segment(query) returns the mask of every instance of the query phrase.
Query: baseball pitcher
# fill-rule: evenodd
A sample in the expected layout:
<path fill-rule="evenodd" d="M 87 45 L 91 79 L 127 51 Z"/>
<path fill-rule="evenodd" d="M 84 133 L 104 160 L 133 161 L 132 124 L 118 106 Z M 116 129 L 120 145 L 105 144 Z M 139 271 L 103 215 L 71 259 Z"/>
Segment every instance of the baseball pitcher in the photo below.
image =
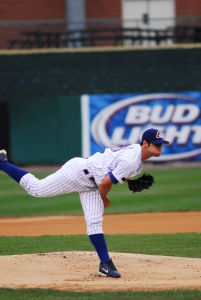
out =
<path fill-rule="evenodd" d="M 110 201 L 108 195 L 113 184 L 123 183 L 127 183 L 130 191 L 139 192 L 152 186 L 154 180 L 152 176 L 147 173 L 136 179 L 132 178 L 142 172 L 143 166 L 143 162 L 153 156 L 157 157 L 161 156 L 162 144 L 168 144 L 169 142 L 165 140 L 160 136 L 160 132 L 156 129 L 151 128 L 144 132 L 140 144 L 132 144 L 125 147 L 113 149 L 106 148 L 104 153 L 96 153 L 88 158 L 77 157 L 68 161 L 56 172 L 41 180 L 37 179 L 34 175 L 9 163 L 7 158 L 7 154 L 5 150 L 0 150 L 0 170 L 4 171 L 23 187 L 27 193 L 35 197 L 52 197 L 61 194 L 67 194 L 73 192 L 79 193 L 87 228 L 87 233 L 100 259 L 99 276 L 108 276 L 116 278 L 121 277 L 114 264 L 109 256 L 107 247 L 104 236 L 102 225 L 104 208 L 106 208 L 110 205 Z"/>

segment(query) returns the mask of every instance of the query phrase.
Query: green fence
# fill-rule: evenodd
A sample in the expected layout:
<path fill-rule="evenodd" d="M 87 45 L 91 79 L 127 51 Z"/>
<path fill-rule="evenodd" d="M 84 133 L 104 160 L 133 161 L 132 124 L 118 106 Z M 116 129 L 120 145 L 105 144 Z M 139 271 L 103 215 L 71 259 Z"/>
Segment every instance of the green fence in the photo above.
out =
<path fill-rule="evenodd" d="M 126 51 L 120 51 L 64 53 L 21 55 L 16 55 L 10 56 L 0 55 L 0 64 L 1 68 L 0 77 L 0 100 L 4 101 L 9 99 L 30 98 L 53 97 L 63 95 L 76 95 L 92 93 L 122 93 L 145 92 L 165 92 L 201 89 L 201 78 L 200 74 L 201 66 L 201 48 L 189 49 L 179 49 L 146 50 Z"/>
<path fill-rule="evenodd" d="M 0 64 L 1 68 L 0 77 L 0 102 L 7 102 L 9 107 L 8 114 L 10 130 L 10 147 L 12 158 L 15 163 L 62 163 L 72 156 L 81 155 L 81 137 L 80 100 L 78 95 L 100 93 L 133 93 L 172 92 L 201 90 L 201 48 L 175 48 L 173 49 L 164 49 L 123 51 L 100 51 L 52 53 L 28 53 L 24 55 L 0 55 Z"/>
<path fill-rule="evenodd" d="M 14 101 L 9 102 L 10 123 L 11 143 L 11 153 L 13 162 L 23 164 L 37 164 L 41 163 L 46 164 L 63 163 L 72 157 L 81 155 L 81 137 L 80 133 L 81 129 L 80 118 L 80 97 L 58 97 L 54 98 L 42 98 Z"/>

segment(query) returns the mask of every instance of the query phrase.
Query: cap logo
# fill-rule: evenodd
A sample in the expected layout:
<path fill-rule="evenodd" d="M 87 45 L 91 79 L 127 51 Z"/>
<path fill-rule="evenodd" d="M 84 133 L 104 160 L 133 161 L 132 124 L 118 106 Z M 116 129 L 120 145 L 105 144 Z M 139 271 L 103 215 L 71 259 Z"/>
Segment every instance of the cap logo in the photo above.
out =
<path fill-rule="evenodd" d="M 160 131 L 157 131 L 156 136 L 156 138 L 160 138 Z"/>

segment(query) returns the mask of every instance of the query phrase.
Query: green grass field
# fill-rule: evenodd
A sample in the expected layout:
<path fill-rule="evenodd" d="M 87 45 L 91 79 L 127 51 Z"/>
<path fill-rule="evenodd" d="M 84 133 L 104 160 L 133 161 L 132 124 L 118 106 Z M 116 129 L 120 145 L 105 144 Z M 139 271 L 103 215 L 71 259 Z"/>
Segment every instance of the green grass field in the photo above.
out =
<path fill-rule="evenodd" d="M 110 193 L 111 205 L 105 212 L 106 214 L 115 213 L 146 212 L 167 211 L 197 211 L 201 210 L 201 203 L 200 199 L 201 191 L 201 186 L 200 182 L 201 176 L 201 168 L 181 168 L 167 169 L 169 168 L 157 169 L 147 170 L 147 171 L 154 175 L 156 183 L 151 189 L 140 193 L 133 194 L 129 192 L 126 184 L 120 184 L 113 187 Z M 57 197 L 41 199 L 34 198 L 26 194 L 24 190 L 4 173 L 0 173 L 0 216 L 22 216 L 45 215 L 77 215 L 82 214 L 82 210 L 78 194 L 74 193 L 67 195 L 62 195 Z M 36 172 L 35 174 L 38 178 L 42 178 L 48 175 L 48 173 L 42 172 Z"/>
<path fill-rule="evenodd" d="M 126 184 L 114 186 L 110 194 L 111 206 L 104 213 L 154 212 L 159 211 L 201 211 L 201 186 L 200 182 L 201 176 L 201 168 L 155 168 L 147 171 L 154 175 L 156 183 L 150 190 L 140 193 L 132 195 L 128 190 Z M 53 198 L 39 199 L 27 195 L 24 190 L 6 175 L 0 172 L 0 216 L 3 217 L 49 215 L 78 215 L 82 214 L 82 210 L 79 199 L 78 194 L 65 195 Z M 194 257 L 201 258 L 201 234 L 195 233 L 182 234 L 163 234 L 141 235 L 106 235 L 106 239 L 110 250 L 108 251 L 164 255 Z M 23 290 L 0 289 L 0 300 L 15 299 L 36 299 L 40 300 L 45 299 L 51 300 L 70 299 L 91 299 L 95 297 L 100 299 L 137 299 L 142 300 L 153 299 L 159 300 L 178 299 L 201 299 L 201 291 L 180 290 L 176 291 L 152 292 L 138 292 L 134 293 L 130 292 L 106 293 L 77 293 L 35 289 Z M 53 236 L 31 237 L 0 237 L 0 255 L 49 252 L 58 251 L 76 251 L 78 250 L 89 251 L 93 250 L 87 236 L 83 235 L 72 236 Z M 33 172 L 37 177 L 42 178 L 49 174 L 46 172 Z"/>
<path fill-rule="evenodd" d="M 104 292 L 87 292 L 83 293 L 48 290 L 36 289 L 22 290 L 0 289 L 0 300 L 8 300 L 12 299 L 19 300 L 69 300 L 89 300 L 93 299 L 104 300 L 110 300 L 114 299 L 123 300 L 167 300 L 197 300 L 201 299 L 201 292 L 199 291 L 180 290 L 172 291 L 147 292 Z"/>
<path fill-rule="evenodd" d="M 200 249 L 201 241 L 201 234 L 197 233 L 180 234 L 144 234 L 136 235 L 138 234 L 118 235 L 106 235 L 106 239 L 109 251 L 114 252 L 147 254 L 160 255 L 177 256 L 201 258 L 201 253 Z M 0 255 L 25 254 L 48 252 L 73 251 L 94 251 L 86 235 L 74 235 L 70 236 L 50 236 L 28 237 L 0 237 Z"/>

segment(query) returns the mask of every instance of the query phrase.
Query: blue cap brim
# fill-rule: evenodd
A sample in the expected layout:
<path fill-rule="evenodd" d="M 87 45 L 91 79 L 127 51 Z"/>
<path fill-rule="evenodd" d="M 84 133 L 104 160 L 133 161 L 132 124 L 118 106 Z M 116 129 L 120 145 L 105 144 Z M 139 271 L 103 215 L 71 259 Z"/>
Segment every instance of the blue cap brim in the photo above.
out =
<path fill-rule="evenodd" d="M 164 140 L 163 138 L 158 138 L 160 139 L 154 140 L 155 141 L 150 143 L 153 143 L 155 145 L 165 144 L 169 144 L 169 141 Z"/>

